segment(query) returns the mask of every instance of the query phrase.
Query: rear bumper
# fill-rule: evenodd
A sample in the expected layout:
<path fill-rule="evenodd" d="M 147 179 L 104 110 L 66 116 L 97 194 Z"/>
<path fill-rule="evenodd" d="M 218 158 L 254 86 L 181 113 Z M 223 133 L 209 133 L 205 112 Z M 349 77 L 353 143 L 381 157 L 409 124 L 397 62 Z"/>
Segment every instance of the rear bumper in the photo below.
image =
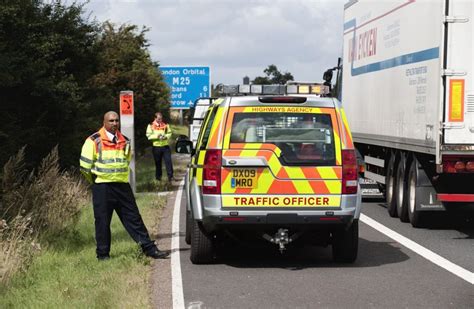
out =
<path fill-rule="evenodd" d="M 203 221 L 203 225 L 210 231 L 229 228 L 248 229 L 267 229 L 283 227 L 287 227 L 300 230 L 328 230 L 342 228 L 350 224 L 354 220 L 353 216 L 347 215 L 331 216 L 303 215 L 282 213 L 280 214 L 254 215 L 246 216 L 237 215 L 231 216 L 206 216 Z"/>
<path fill-rule="evenodd" d="M 253 229 L 269 228 L 273 226 L 278 227 L 295 227 L 299 229 L 307 229 L 316 230 L 337 228 L 346 226 L 351 223 L 354 219 L 358 219 L 360 214 L 360 195 L 350 195 L 342 196 L 341 208 L 302 208 L 298 209 L 290 208 L 255 208 L 251 209 L 245 208 L 221 208 L 221 197 L 218 195 L 203 195 L 203 224 L 208 231 L 234 227 L 239 228 L 247 227 Z"/>

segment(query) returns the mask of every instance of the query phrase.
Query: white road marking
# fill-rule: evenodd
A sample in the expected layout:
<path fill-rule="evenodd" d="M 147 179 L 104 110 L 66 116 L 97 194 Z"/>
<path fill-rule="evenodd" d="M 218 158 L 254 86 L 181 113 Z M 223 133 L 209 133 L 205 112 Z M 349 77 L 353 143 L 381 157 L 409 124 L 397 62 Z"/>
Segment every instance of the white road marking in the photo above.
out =
<path fill-rule="evenodd" d="M 450 272 L 455 275 L 472 284 L 474 284 L 474 273 L 467 270 L 453 263 L 439 255 L 428 249 L 394 231 L 365 215 L 361 213 L 360 220 L 364 223 L 368 225 L 394 240 L 407 248 L 420 255 L 426 259 Z"/>
<path fill-rule="evenodd" d="M 180 259 L 180 232 L 179 234 L 180 212 L 181 202 L 184 180 L 182 180 L 179 185 L 179 188 L 176 196 L 173 215 L 172 229 L 171 256 L 171 265 L 172 287 L 173 308 L 180 309 L 185 308 L 184 303 L 183 289 L 181 268 Z"/>

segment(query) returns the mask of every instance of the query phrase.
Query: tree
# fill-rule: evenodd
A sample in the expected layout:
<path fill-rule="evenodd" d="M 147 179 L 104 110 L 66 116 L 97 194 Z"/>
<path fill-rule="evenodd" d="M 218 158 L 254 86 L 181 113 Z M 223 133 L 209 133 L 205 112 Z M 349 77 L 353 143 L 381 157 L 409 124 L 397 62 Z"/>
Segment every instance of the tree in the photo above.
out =
<path fill-rule="evenodd" d="M 152 61 L 148 52 L 148 43 L 145 37 L 147 29 L 138 30 L 134 25 L 123 25 L 117 28 L 110 23 L 100 24 L 84 19 L 82 5 L 67 5 L 58 0 L 53 1 L 31 0 L 5 0 L 0 3 L 0 165 L 4 164 L 10 156 L 27 144 L 25 161 L 28 167 L 36 166 L 51 150 L 55 145 L 59 145 L 59 152 L 62 166 L 77 166 L 81 146 L 88 135 L 100 128 L 103 114 L 110 110 L 118 111 L 119 95 L 120 90 L 133 90 L 135 95 L 136 147 L 141 150 L 148 144 L 143 135 L 147 124 L 158 109 L 168 116 L 169 106 L 169 91 L 157 67 L 157 63 Z"/>
<path fill-rule="evenodd" d="M 252 82 L 254 84 L 285 84 L 289 81 L 295 80 L 292 74 L 288 72 L 281 73 L 278 69 L 276 65 L 272 64 L 265 69 L 264 68 L 264 72 L 266 76 L 263 77 L 259 76 L 255 78 Z"/>
<path fill-rule="evenodd" d="M 105 22 L 102 26 L 97 44 L 100 51 L 99 73 L 92 78 L 92 83 L 96 90 L 95 111 L 99 109 L 104 112 L 108 110 L 119 110 L 119 93 L 123 90 L 134 90 L 135 120 L 135 146 L 141 151 L 150 144 L 145 137 L 146 126 L 153 120 L 155 112 L 161 111 L 165 117 L 169 117 L 169 90 L 158 68 L 158 63 L 152 61 L 147 48 L 148 42 L 145 36 L 148 29 L 144 27 L 140 31 L 136 25 L 123 24 L 117 27 L 109 22 Z"/>
<path fill-rule="evenodd" d="M 80 117 L 84 95 L 87 90 L 87 81 L 93 73 L 97 64 L 97 59 L 94 45 L 96 34 L 96 25 L 85 20 L 81 15 L 82 7 L 77 5 L 65 6 L 58 1 L 44 2 L 37 0 L 1 1 L 0 9 L 0 142 L 2 146 L 0 150 L 0 163 L 2 164 L 21 147 L 26 145 L 27 162 L 29 166 L 34 165 L 52 149 L 56 144 L 60 144 L 59 149 L 63 159 L 72 163 L 72 157 L 77 163 L 77 155 L 68 155 L 79 148 L 74 143 L 82 124 Z"/>

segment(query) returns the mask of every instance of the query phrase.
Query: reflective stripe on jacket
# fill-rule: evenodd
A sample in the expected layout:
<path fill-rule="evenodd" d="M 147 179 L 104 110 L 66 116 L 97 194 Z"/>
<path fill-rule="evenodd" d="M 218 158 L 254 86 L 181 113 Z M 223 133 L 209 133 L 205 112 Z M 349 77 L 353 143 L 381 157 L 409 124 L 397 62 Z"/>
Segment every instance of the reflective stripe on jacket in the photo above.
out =
<path fill-rule="evenodd" d="M 93 181 L 93 177 L 96 176 L 95 183 L 117 182 L 128 183 L 129 179 L 129 165 L 131 157 L 130 143 L 129 139 L 117 131 L 116 135 L 118 139 L 115 144 L 108 139 L 105 128 L 101 128 L 99 131 L 87 138 L 82 148 L 80 160 L 80 167 L 82 173 L 91 184 Z"/>
<path fill-rule="evenodd" d="M 169 125 L 163 122 L 159 124 L 155 121 L 153 123 L 149 124 L 146 131 L 146 135 L 148 139 L 148 140 L 152 141 L 152 145 L 156 147 L 160 147 L 169 145 L 169 138 L 170 140 L 172 134 L 171 129 Z M 164 137 L 164 139 L 160 139 L 160 135 Z"/>

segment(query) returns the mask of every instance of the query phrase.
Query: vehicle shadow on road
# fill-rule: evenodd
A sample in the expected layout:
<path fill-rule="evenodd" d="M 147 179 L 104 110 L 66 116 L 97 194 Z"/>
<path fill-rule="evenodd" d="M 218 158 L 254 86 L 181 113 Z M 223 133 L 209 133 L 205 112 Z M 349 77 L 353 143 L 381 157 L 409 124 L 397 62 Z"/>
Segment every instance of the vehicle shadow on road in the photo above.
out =
<path fill-rule="evenodd" d="M 218 258 L 217 263 L 225 264 L 237 268 L 281 268 L 291 270 L 301 270 L 310 268 L 329 267 L 339 268 L 344 267 L 354 268 L 369 267 L 375 267 L 388 264 L 400 263 L 409 259 L 409 256 L 402 252 L 398 246 L 393 242 L 383 242 L 371 241 L 361 238 L 359 240 L 359 251 L 357 260 L 352 264 L 337 263 L 332 261 L 332 255 L 331 246 L 325 247 L 309 246 L 290 248 L 282 254 L 272 246 L 264 245 L 257 248 L 239 244 L 231 247 L 221 248 Z"/>
<path fill-rule="evenodd" d="M 434 212 L 425 213 L 425 220 L 424 224 L 423 229 L 434 230 L 455 230 L 466 236 L 456 237 L 452 239 L 474 239 L 474 210 L 471 206 L 461 209 L 457 209 L 461 206 L 457 205 L 458 208 L 454 208 L 450 211 L 446 211 Z M 386 203 L 377 203 L 382 208 L 386 208 Z M 399 220 L 396 218 L 389 218 L 392 220 Z"/>

